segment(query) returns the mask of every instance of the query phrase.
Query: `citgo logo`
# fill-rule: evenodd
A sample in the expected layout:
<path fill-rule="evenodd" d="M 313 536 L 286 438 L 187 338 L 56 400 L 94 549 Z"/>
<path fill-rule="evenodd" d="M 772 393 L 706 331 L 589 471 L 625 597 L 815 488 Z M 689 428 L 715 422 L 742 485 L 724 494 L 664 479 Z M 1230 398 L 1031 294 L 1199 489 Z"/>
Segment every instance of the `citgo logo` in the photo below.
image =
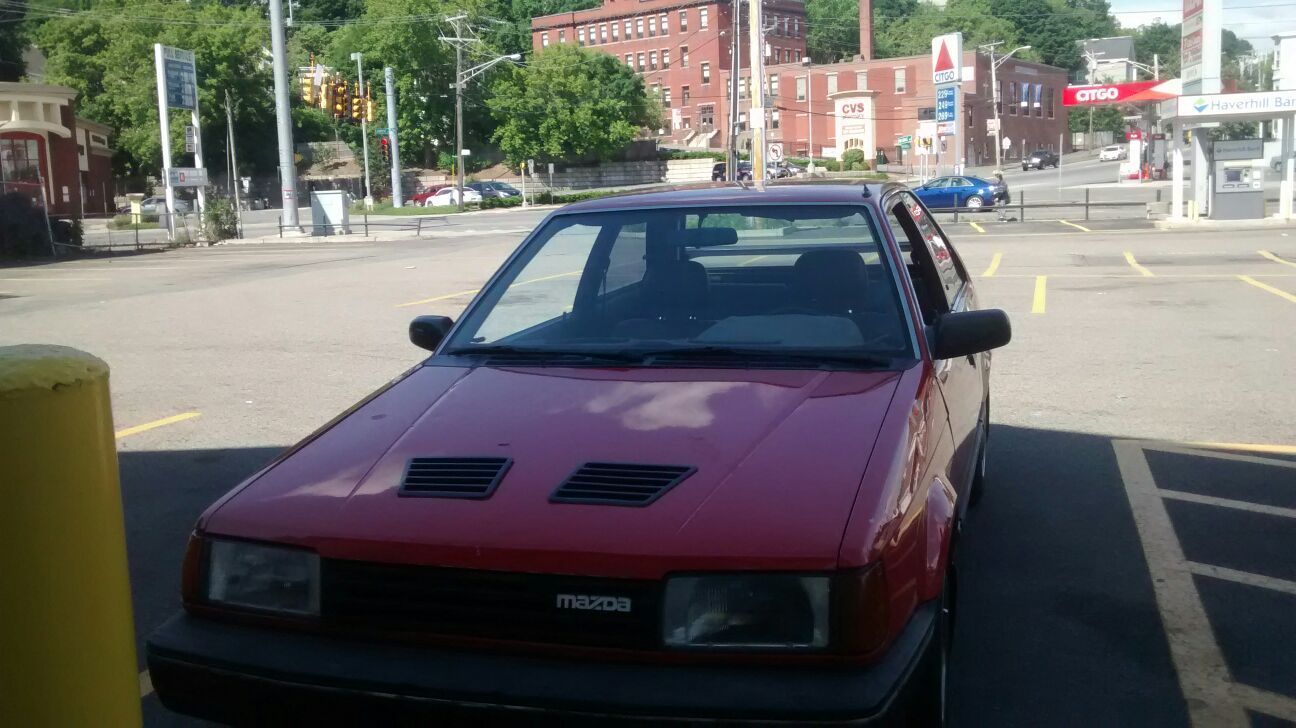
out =
<path fill-rule="evenodd" d="M 1114 101 L 1120 96 L 1120 90 L 1115 87 L 1108 86 L 1099 88 L 1078 90 L 1075 95 L 1078 102 L 1084 103 L 1098 101 Z"/>

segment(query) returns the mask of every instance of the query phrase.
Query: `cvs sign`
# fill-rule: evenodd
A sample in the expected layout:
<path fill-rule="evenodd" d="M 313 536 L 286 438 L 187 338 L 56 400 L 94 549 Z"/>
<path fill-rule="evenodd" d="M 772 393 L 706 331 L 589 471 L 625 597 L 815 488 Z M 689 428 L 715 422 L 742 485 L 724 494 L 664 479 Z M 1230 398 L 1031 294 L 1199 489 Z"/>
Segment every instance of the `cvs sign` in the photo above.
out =
<path fill-rule="evenodd" d="M 1063 89 L 1063 106 L 1106 105 L 1119 103 L 1128 100 L 1142 92 L 1157 86 L 1161 82 L 1155 81 L 1118 84 L 1095 85 L 1079 86 L 1069 86 Z"/>

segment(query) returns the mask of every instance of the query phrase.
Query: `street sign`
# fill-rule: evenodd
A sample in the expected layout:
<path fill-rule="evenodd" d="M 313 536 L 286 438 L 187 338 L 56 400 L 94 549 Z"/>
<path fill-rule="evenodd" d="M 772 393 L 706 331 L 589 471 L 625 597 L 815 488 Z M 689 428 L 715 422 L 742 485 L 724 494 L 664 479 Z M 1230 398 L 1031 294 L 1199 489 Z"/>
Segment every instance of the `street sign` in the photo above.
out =
<path fill-rule="evenodd" d="M 952 121 L 947 121 L 945 122 L 937 122 L 936 131 L 937 136 L 942 137 L 954 136 L 957 132 L 957 123 Z"/>
<path fill-rule="evenodd" d="M 166 46 L 162 46 L 162 54 L 167 104 L 169 108 L 194 110 L 196 106 L 196 76 L 194 54 L 190 51 Z"/>
<path fill-rule="evenodd" d="M 529 159 L 527 162 L 527 168 L 528 172 L 531 176 L 535 176 L 535 164 L 533 159 Z"/>
<path fill-rule="evenodd" d="M 933 80 L 934 84 L 957 83 L 962 80 L 962 33 L 951 33 L 945 35 L 934 37 L 932 41 L 932 56 Z"/>
<path fill-rule="evenodd" d="M 1001 143 L 1002 149 L 1005 151 L 1009 150 L 1012 144 L 1012 141 L 1010 137 L 1004 137 Z"/>
<path fill-rule="evenodd" d="M 373 134 L 380 137 L 389 135 L 390 129 L 386 127 L 377 127 L 373 129 Z"/>
<path fill-rule="evenodd" d="M 196 151 L 197 143 L 197 132 L 196 127 L 188 124 L 185 128 L 185 153 L 193 153 Z"/>
<path fill-rule="evenodd" d="M 768 146 L 768 155 L 771 161 L 778 162 L 783 159 L 783 145 L 780 143 L 770 143 Z"/>
<path fill-rule="evenodd" d="M 207 170 L 204 168 L 179 168 L 171 167 L 166 169 L 169 183 L 172 187 L 204 187 L 208 184 L 207 175 Z"/>
<path fill-rule="evenodd" d="M 1177 115 L 1183 120 L 1199 117 L 1230 116 L 1244 116 L 1248 115 L 1261 116 L 1296 112 L 1296 90 L 1282 91 L 1254 92 L 1230 94 L 1218 94 L 1198 96 L 1183 96 L 1178 99 Z"/>
<path fill-rule="evenodd" d="M 988 118 L 986 121 L 986 132 L 992 134 L 1000 130 L 1000 120 L 993 118 Z"/>
<path fill-rule="evenodd" d="M 902 135 L 897 137 L 896 146 L 901 149 L 910 149 L 912 145 L 913 139 L 912 135 Z"/>

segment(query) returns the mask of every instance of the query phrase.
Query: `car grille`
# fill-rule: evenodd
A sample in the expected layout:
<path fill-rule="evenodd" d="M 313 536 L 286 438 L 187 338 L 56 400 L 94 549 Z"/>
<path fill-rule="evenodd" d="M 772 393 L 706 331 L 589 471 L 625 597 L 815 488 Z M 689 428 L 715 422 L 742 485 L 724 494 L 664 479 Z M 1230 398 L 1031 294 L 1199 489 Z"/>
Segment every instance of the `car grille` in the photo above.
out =
<path fill-rule="evenodd" d="M 660 646 L 659 626 L 660 582 L 557 575 L 512 573 L 325 559 L 322 565 L 322 617 L 331 627 L 368 632 L 412 632 L 436 636 L 475 637 L 535 643 L 639 649 L 650 649 Z M 559 599 L 559 595 L 614 598 L 629 601 L 629 612 L 587 607 L 625 605 L 625 601 Z"/>

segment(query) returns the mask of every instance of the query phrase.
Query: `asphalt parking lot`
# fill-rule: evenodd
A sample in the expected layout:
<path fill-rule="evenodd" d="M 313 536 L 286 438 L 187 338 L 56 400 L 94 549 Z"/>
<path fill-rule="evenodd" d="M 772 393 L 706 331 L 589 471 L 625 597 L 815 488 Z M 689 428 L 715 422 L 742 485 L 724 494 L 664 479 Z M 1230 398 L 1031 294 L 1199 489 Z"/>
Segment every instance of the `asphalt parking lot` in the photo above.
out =
<path fill-rule="evenodd" d="M 990 217 L 946 226 L 988 303 L 1008 310 L 1015 329 L 1014 343 L 994 356 L 990 481 L 984 501 L 971 513 L 960 558 L 960 605 L 951 679 L 955 725 L 1296 725 L 1296 408 L 1296 231 L 1163 232 L 1136 220 L 996 222 Z M 111 364 L 138 634 L 142 638 L 178 607 L 179 562 L 189 529 L 201 509 L 265 461 L 422 357 L 404 336 L 408 319 L 421 313 L 456 315 L 540 215 L 513 213 L 461 223 L 456 231 L 400 242 L 228 246 L 0 269 L 0 344 L 58 343 L 91 351 Z M 161 707 L 141 674 L 147 725 L 186 725 Z"/>

